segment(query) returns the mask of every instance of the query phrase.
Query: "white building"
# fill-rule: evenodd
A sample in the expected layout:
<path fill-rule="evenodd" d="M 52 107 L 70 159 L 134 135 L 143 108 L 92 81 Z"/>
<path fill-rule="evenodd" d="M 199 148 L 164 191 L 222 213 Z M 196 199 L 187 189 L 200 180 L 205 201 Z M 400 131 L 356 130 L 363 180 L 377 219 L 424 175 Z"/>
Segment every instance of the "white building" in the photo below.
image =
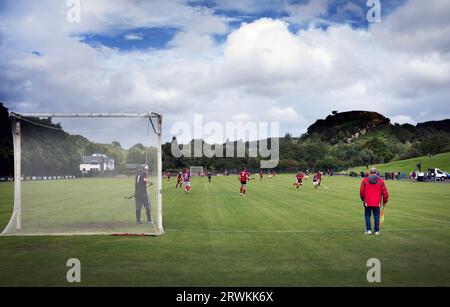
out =
<path fill-rule="evenodd" d="M 90 156 L 83 156 L 82 158 L 82 162 L 80 165 L 80 170 L 82 174 L 86 174 L 93 171 L 96 172 L 102 173 L 112 171 L 114 171 L 115 167 L 115 160 L 111 158 L 110 158 L 103 154 L 98 154 L 96 153 Z"/>

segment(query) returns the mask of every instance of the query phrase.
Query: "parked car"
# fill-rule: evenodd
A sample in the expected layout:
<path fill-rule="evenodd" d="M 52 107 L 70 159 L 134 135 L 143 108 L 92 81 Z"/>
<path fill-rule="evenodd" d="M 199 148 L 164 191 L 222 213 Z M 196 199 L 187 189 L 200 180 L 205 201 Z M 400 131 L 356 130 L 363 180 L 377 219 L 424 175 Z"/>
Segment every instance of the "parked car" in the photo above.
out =
<path fill-rule="evenodd" d="M 446 173 L 437 168 L 429 168 L 427 173 L 422 172 L 417 174 L 417 181 L 444 181 L 447 179 L 449 179 L 449 174 Z"/>
<path fill-rule="evenodd" d="M 444 172 L 437 168 L 433 168 L 428 170 L 429 178 L 436 181 L 445 181 L 447 178 L 447 174 L 444 173 Z"/>
<path fill-rule="evenodd" d="M 418 182 L 422 182 L 426 181 L 426 180 L 428 176 L 429 175 L 423 172 L 418 172 L 416 175 L 416 179 Z"/>

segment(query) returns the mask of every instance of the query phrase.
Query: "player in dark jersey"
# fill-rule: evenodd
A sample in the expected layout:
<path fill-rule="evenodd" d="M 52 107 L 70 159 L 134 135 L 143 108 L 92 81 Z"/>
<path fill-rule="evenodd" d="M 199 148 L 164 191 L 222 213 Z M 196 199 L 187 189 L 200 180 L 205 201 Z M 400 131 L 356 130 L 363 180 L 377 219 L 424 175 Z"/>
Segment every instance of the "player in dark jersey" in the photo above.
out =
<path fill-rule="evenodd" d="M 263 180 L 264 174 L 263 170 L 260 170 L 259 174 L 260 180 L 261 182 Z"/>
<path fill-rule="evenodd" d="M 182 172 L 178 172 L 180 173 L 177 175 L 177 179 L 176 190 L 178 187 L 182 188 L 182 177 L 183 173 Z"/>
<path fill-rule="evenodd" d="M 320 181 L 318 177 L 318 175 L 315 175 L 313 178 L 313 184 L 315 189 L 318 190 L 318 189 L 320 185 Z"/>
<path fill-rule="evenodd" d="M 246 186 L 249 179 L 249 174 L 246 168 L 244 168 L 240 173 L 238 177 L 239 180 L 241 184 L 240 193 L 241 196 L 245 196 L 246 194 Z"/>
<path fill-rule="evenodd" d="M 135 178 L 135 194 L 136 216 L 136 222 L 138 225 L 141 224 L 141 212 L 143 206 L 146 211 L 147 219 L 147 223 L 150 224 L 152 223 L 151 211 L 148 194 L 147 189 L 147 185 L 149 181 L 147 176 L 148 166 L 144 165 L 146 166 L 142 166 L 139 172 Z"/>
<path fill-rule="evenodd" d="M 316 177 L 317 175 L 318 183 L 319 188 L 321 185 L 323 174 L 321 171 L 318 171 Z"/>
<path fill-rule="evenodd" d="M 212 179 L 212 175 L 211 172 L 208 172 L 207 174 L 208 180 L 210 183 Z"/>

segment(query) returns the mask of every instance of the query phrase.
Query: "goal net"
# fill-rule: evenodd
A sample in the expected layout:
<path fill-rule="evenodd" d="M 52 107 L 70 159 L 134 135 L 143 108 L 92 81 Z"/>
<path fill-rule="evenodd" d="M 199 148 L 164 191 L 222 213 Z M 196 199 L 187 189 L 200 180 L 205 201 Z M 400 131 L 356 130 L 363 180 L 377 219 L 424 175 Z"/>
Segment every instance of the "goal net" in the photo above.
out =
<path fill-rule="evenodd" d="M 159 235 L 164 233 L 162 222 L 161 170 L 162 166 L 161 151 L 161 116 L 154 113 L 142 114 L 19 114 L 11 113 L 14 147 L 15 170 L 14 191 L 14 206 L 11 218 L 2 235 L 66 235 L 89 234 L 145 235 Z"/>
<path fill-rule="evenodd" d="M 204 175 L 203 171 L 203 167 L 201 166 L 191 166 L 190 168 L 190 172 L 191 176 L 202 176 Z"/>

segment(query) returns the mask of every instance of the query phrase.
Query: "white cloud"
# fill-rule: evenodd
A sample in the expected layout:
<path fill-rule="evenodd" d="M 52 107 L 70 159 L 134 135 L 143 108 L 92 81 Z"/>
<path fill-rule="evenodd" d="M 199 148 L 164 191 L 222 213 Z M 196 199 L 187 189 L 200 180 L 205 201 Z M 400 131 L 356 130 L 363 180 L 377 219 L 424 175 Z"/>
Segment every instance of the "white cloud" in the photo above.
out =
<path fill-rule="evenodd" d="M 125 41 L 126 40 L 133 41 L 139 41 L 143 40 L 143 35 L 136 33 L 131 33 L 124 36 Z"/>
<path fill-rule="evenodd" d="M 364 13 L 360 6 L 353 2 L 347 2 L 341 9 L 341 10 L 344 14 L 349 13 L 355 15 L 359 17 L 364 17 Z"/>
<path fill-rule="evenodd" d="M 296 110 L 292 107 L 280 108 L 282 107 L 272 107 L 266 114 L 268 118 L 272 121 L 290 123 L 295 123 L 299 121 L 300 117 Z"/>
<path fill-rule="evenodd" d="M 181 31 L 177 33 L 169 43 L 169 46 L 177 49 L 177 52 L 187 55 L 192 56 L 192 55 L 197 56 L 203 55 L 210 52 L 215 46 L 215 42 L 212 35 L 217 34 L 224 34 L 228 32 L 228 27 L 224 20 L 215 16 L 207 15 L 198 17 L 194 20 L 186 24 L 185 28 Z"/>
<path fill-rule="evenodd" d="M 177 48 L 179 52 L 191 54 L 200 54 L 211 49 L 213 47 L 214 43 L 213 39 L 208 35 L 200 35 L 196 33 L 184 32 L 178 32 L 174 37 L 169 43 L 169 47 Z"/>
<path fill-rule="evenodd" d="M 417 123 L 417 122 L 413 120 L 410 116 L 406 115 L 397 115 L 392 117 L 391 120 L 392 123 L 402 124 L 406 124 L 406 123 L 414 125 L 418 124 Z"/>
<path fill-rule="evenodd" d="M 233 121 L 236 122 L 242 122 L 244 123 L 249 121 L 250 120 L 250 116 L 246 113 L 241 113 L 234 115 L 232 118 Z"/>
<path fill-rule="evenodd" d="M 174 0 L 170 1 L 164 0 L 140 1 L 132 0 L 117 0 L 113 1 L 107 0 L 90 0 L 82 2 L 82 23 L 70 26 L 70 31 L 82 32 L 91 31 L 112 32 L 123 29 L 162 26 L 183 26 L 202 16 L 212 14 L 207 9 L 197 8 L 185 5 L 185 1 L 179 0 Z M 45 0 L 51 2 L 47 6 L 54 4 L 58 0 Z"/>
<path fill-rule="evenodd" d="M 248 13 L 255 14 L 260 13 L 269 10 L 275 10 L 280 9 L 280 5 L 282 4 L 284 0 L 238 0 L 240 1 L 232 0 L 214 0 L 220 10 L 228 10 L 240 12 L 246 14 L 250 14 Z"/>
<path fill-rule="evenodd" d="M 304 23 L 312 21 L 326 13 L 329 5 L 329 0 L 311 0 L 304 4 L 286 4 L 286 10 L 289 14 L 289 21 L 293 23 Z"/>
<path fill-rule="evenodd" d="M 420 53 L 427 52 L 450 52 L 450 17 L 450 1 L 432 0 L 427 1 L 419 0 L 408 0 L 406 4 L 387 17 L 383 19 L 381 23 L 372 25 L 370 30 L 373 35 L 374 39 L 378 40 L 383 46 L 394 49 L 396 51 L 401 50 L 405 52 L 416 52 Z"/>
<path fill-rule="evenodd" d="M 253 77 L 259 82 L 265 78 L 271 82 L 277 77 L 282 78 L 288 78 L 296 76 L 302 64 L 303 60 L 301 56 L 305 51 L 298 39 L 287 30 L 287 26 L 284 22 L 268 19 L 261 19 L 250 24 L 245 24 L 229 36 L 224 52 L 224 56 L 232 75 L 230 78 L 245 79 L 251 82 Z"/>

